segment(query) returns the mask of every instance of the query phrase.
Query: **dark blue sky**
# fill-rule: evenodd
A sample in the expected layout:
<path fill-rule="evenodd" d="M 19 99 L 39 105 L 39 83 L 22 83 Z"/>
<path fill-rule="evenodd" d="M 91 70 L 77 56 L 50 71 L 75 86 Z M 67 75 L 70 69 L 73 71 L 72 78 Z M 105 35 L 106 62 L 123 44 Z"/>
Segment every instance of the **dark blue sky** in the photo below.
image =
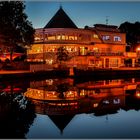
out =
<path fill-rule="evenodd" d="M 90 2 L 82 1 L 75 2 L 75 1 L 70 2 L 60 1 L 53 2 L 47 1 L 27 1 L 26 4 L 26 9 L 25 11 L 28 16 L 28 18 L 32 23 L 34 28 L 41 28 L 45 26 L 52 17 L 57 11 L 59 9 L 60 5 L 61 4 L 64 10 L 79 28 L 83 28 L 86 25 L 91 26 L 97 23 L 104 24 L 106 23 L 106 17 L 108 16 L 109 21 L 107 22 L 110 24 L 119 26 L 123 22 L 127 21 L 131 22 L 140 21 L 140 2 L 102 2 L 88 1 Z"/>

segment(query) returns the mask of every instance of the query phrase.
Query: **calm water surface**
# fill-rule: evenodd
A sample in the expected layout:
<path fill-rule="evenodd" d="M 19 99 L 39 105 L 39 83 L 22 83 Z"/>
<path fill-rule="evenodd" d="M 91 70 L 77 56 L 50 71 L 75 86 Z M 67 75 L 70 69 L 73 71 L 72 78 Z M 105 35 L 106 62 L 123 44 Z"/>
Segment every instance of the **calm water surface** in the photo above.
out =
<path fill-rule="evenodd" d="M 139 134 L 140 126 L 140 78 L 130 78 L 128 79 L 122 79 L 90 81 L 76 81 L 72 79 L 46 79 L 38 81 L 12 81 L 10 82 L 4 81 L 0 83 L 0 132 L 0 138 L 81 138 L 123 138 L 140 138 L 140 132 Z"/>

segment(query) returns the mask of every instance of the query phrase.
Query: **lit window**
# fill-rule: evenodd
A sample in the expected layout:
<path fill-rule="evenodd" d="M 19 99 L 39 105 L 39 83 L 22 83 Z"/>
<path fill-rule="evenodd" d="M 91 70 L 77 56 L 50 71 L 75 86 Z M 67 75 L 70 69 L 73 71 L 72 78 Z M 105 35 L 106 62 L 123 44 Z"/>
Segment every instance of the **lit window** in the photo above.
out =
<path fill-rule="evenodd" d="M 53 85 L 53 82 L 55 82 L 51 79 L 47 80 L 46 81 L 47 85 Z"/>
<path fill-rule="evenodd" d="M 80 95 L 80 96 L 84 96 L 85 94 L 85 90 L 81 90 Z"/>
<path fill-rule="evenodd" d="M 48 40 L 55 40 L 55 36 L 48 36 Z"/>
<path fill-rule="evenodd" d="M 99 52 L 99 48 L 93 48 L 94 53 L 95 52 Z"/>
<path fill-rule="evenodd" d="M 66 50 L 69 52 L 73 51 L 72 50 L 72 48 L 68 47 L 66 47 Z"/>
<path fill-rule="evenodd" d="M 61 35 L 57 35 L 56 38 L 58 40 L 62 39 L 61 38 Z"/>
<path fill-rule="evenodd" d="M 62 35 L 62 40 L 65 40 L 65 35 Z"/>
<path fill-rule="evenodd" d="M 77 36 L 75 36 L 75 40 L 77 40 Z"/>
<path fill-rule="evenodd" d="M 96 103 L 94 104 L 93 105 L 94 108 L 98 107 L 98 103 Z"/>
<path fill-rule="evenodd" d="M 110 67 L 118 67 L 118 59 L 117 59 L 113 58 L 115 59 L 110 59 Z"/>
<path fill-rule="evenodd" d="M 74 40 L 74 36 L 69 36 L 69 40 Z"/>
<path fill-rule="evenodd" d="M 140 48 L 137 48 L 137 51 L 140 51 Z"/>
<path fill-rule="evenodd" d="M 93 34 L 93 38 L 99 38 L 97 34 Z"/>
<path fill-rule="evenodd" d="M 121 41 L 121 37 L 118 36 L 114 36 L 114 41 Z"/>
<path fill-rule="evenodd" d="M 91 65 L 95 64 L 94 63 L 94 60 L 90 60 L 89 63 Z"/>
<path fill-rule="evenodd" d="M 37 51 L 38 52 L 40 52 L 39 48 Z"/>
<path fill-rule="evenodd" d="M 35 37 L 35 41 L 40 41 L 40 38 L 39 37 Z"/>
<path fill-rule="evenodd" d="M 53 60 L 51 59 L 46 59 L 46 63 L 51 65 L 53 62 Z"/>
<path fill-rule="evenodd" d="M 68 36 L 65 36 L 65 40 L 68 40 Z"/>
<path fill-rule="evenodd" d="M 106 36 L 102 36 L 103 40 L 110 40 L 110 36 L 104 35 Z"/>
<path fill-rule="evenodd" d="M 115 104 L 120 104 L 120 99 L 114 99 L 113 102 Z"/>

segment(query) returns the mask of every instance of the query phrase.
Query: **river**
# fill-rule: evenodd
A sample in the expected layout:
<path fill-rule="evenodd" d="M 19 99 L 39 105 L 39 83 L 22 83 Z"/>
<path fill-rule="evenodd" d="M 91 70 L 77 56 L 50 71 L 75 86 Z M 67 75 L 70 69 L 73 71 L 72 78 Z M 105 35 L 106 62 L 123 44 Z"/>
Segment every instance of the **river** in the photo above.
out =
<path fill-rule="evenodd" d="M 114 139 L 115 138 L 140 138 L 140 132 L 139 134 L 140 126 L 140 78 L 113 79 L 109 80 L 86 80 L 78 81 L 74 79 L 68 78 L 65 79 L 62 78 L 58 79 L 43 79 L 39 81 L 35 80 L 22 80 L 0 81 L 0 132 L 0 138 L 22 138 L 33 139 L 37 138 L 40 139 L 44 138 L 63 139 L 74 138 L 83 139 L 106 138 L 106 139 L 110 138 Z"/>

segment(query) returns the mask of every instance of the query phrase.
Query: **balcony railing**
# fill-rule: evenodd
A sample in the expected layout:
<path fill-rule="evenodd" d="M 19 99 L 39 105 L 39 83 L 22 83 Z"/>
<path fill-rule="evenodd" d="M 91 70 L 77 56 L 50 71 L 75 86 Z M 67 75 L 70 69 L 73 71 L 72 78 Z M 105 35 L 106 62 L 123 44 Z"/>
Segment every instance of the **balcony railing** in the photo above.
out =
<path fill-rule="evenodd" d="M 103 53 L 99 52 L 88 52 L 87 55 L 90 55 L 91 57 L 91 55 L 99 57 L 100 56 L 123 56 L 125 54 L 122 52 L 116 52 L 118 53 L 110 52 Z"/>

